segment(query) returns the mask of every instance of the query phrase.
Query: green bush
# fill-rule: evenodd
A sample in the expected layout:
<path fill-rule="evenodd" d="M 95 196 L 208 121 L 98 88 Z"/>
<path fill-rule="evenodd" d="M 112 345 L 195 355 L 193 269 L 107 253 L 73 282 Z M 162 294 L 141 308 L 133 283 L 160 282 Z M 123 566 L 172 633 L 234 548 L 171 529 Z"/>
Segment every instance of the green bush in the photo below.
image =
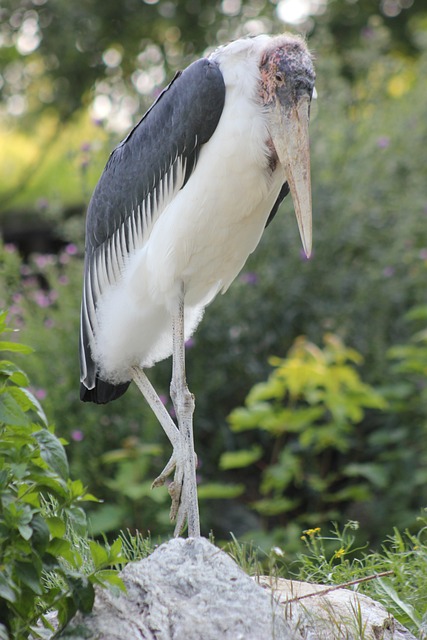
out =
<path fill-rule="evenodd" d="M 251 475 L 255 481 L 252 486 L 251 506 L 272 526 L 286 528 L 287 522 L 298 523 L 301 528 L 318 525 L 340 516 L 349 503 L 367 502 L 372 499 L 373 487 L 385 487 L 386 479 L 381 466 L 367 459 L 359 438 L 361 425 L 368 410 L 385 410 L 385 399 L 371 387 L 362 381 L 355 367 L 362 361 L 359 353 L 346 347 L 334 336 L 329 334 L 324 337 L 325 346 L 322 350 L 305 338 L 298 338 L 285 359 L 270 358 L 273 369 L 266 382 L 255 385 L 248 394 L 244 406 L 233 410 L 229 418 L 231 429 L 236 433 L 256 431 L 251 449 L 224 453 L 219 464 L 224 469 L 242 468 L 256 463 L 257 471 Z"/>
<path fill-rule="evenodd" d="M 62 441 L 56 437 L 37 398 L 28 388 L 29 382 L 27 375 L 12 360 L 0 360 L 0 639 L 20 640 L 29 637 L 42 637 L 36 627 L 37 623 L 50 627 L 44 615 L 52 609 L 57 610 L 59 623 L 63 625 L 79 610 L 86 612 L 91 610 L 94 598 L 94 584 L 111 585 L 122 589 L 121 581 L 110 567 L 122 561 L 120 539 L 108 548 L 88 539 L 86 517 L 81 503 L 95 499 L 84 488 L 80 480 L 72 480 L 69 475 L 68 463 Z M 0 353 L 27 354 L 33 350 L 15 341 L 2 340 L 0 344 Z M 6 332 L 6 312 L 0 315 L 0 335 Z"/>
<path fill-rule="evenodd" d="M 387 479 L 387 490 L 382 496 L 378 493 L 373 507 L 368 514 L 373 524 L 382 529 L 384 521 L 399 523 L 400 527 L 414 527 L 414 517 L 427 503 L 427 356 L 427 314 L 426 305 L 415 307 L 406 313 L 403 318 L 409 338 L 403 343 L 397 343 L 388 350 L 388 375 L 384 376 L 381 391 L 388 403 L 389 409 L 383 420 L 374 422 L 366 440 L 367 450 L 382 468 Z"/>
<path fill-rule="evenodd" d="M 246 447 L 241 446 L 222 455 L 220 465 L 226 471 L 233 469 L 240 479 L 247 478 L 245 501 L 262 516 L 265 541 L 277 542 L 285 538 L 291 546 L 299 536 L 298 530 L 305 527 L 316 527 L 332 520 L 340 522 L 349 518 L 360 520 L 363 536 L 369 531 L 372 543 L 379 543 L 394 521 L 405 527 L 416 527 L 416 518 L 426 503 L 425 487 L 427 482 L 427 406 L 426 387 L 427 359 L 426 306 L 415 307 L 406 317 L 408 324 L 416 322 L 421 328 L 409 338 L 408 343 L 392 347 L 387 354 L 390 363 L 383 377 L 383 384 L 375 388 L 361 381 L 359 371 L 363 371 L 362 359 L 359 353 L 344 346 L 336 336 L 327 333 L 324 348 L 320 349 L 305 338 L 298 338 L 285 359 L 270 358 L 273 369 L 266 382 L 256 384 L 248 394 L 244 407 L 233 409 L 229 418 L 231 429 L 239 436 L 244 432 Z"/>

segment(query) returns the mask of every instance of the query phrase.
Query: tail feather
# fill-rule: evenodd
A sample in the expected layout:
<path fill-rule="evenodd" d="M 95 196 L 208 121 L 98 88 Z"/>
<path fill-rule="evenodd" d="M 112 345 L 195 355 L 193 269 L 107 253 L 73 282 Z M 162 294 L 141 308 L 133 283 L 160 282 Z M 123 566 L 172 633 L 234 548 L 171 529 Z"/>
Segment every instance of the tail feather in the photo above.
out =
<path fill-rule="evenodd" d="M 130 385 L 130 381 L 116 385 L 104 381 L 97 377 L 95 380 L 95 385 L 92 389 L 88 389 L 82 382 L 80 385 L 80 399 L 85 402 L 93 402 L 97 404 L 105 404 L 122 396 L 126 391 Z"/>

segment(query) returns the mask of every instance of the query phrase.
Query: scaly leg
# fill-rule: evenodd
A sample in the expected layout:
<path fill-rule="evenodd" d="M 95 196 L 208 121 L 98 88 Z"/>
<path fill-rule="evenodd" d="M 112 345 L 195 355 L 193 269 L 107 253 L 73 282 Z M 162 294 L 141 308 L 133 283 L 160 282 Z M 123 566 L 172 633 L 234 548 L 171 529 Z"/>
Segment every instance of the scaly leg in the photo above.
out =
<path fill-rule="evenodd" d="M 174 482 L 169 486 L 169 492 L 171 496 L 172 502 L 170 514 L 171 520 L 175 520 L 179 508 L 180 494 L 175 487 L 182 487 L 183 465 L 178 463 L 182 458 L 182 438 L 180 433 L 168 412 L 164 406 L 154 388 L 142 368 L 136 366 L 132 368 L 133 379 L 136 384 L 156 416 L 172 445 L 173 449 L 172 455 L 161 474 L 154 481 L 152 487 L 154 488 L 163 485 L 170 474 L 176 469 Z"/>
<path fill-rule="evenodd" d="M 190 392 L 186 383 L 185 366 L 184 309 L 184 295 L 182 294 L 179 301 L 177 312 L 173 318 L 173 354 L 172 377 L 170 391 L 178 422 L 179 431 L 182 438 L 181 461 L 183 465 L 183 474 L 182 485 L 173 487 L 175 492 L 180 494 L 175 531 L 175 536 L 179 536 L 187 520 L 189 537 L 200 537 L 200 529 L 196 475 L 196 455 L 194 450 L 193 431 L 194 396 Z"/>
<path fill-rule="evenodd" d="M 157 394 L 141 367 L 132 367 L 133 379 L 161 424 L 173 447 L 173 452 L 171 457 L 161 474 L 153 483 L 153 487 L 163 485 L 167 477 L 175 470 L 174 480 L 169 484 L 169 491 L 172 501 L 170 514 L 171 520 L 176 520 L 174 535 L 179 537 L 187 519 L 188 525 L 188 534 L 191 538 L 200 536 L 200 527 L 197 494 L 196 471 L 196 455 L 194 449 L 193 430 L 194 397 L 188 390 L 185 373 L 184 312 L 184 298 L 181 296 L 176 314 L 173 318 L 173 353 L 172 376 L 170 391 L 178 422 L 178 429 Z"/>

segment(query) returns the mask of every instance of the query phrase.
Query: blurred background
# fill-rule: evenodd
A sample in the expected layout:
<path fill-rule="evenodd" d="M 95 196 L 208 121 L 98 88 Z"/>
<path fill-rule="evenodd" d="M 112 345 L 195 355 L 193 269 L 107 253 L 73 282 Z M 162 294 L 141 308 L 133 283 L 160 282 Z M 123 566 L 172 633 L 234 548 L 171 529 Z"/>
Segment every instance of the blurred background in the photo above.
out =
<path fill-rule="evenodd" d="M 358 521 L 360 535 L 374 546 L 396 527 L 413 529 L 427 504 L 427 105 L 427 8 L 422 0 L 223 0 L 219 2 L 189 0 L 1 0 L 0 13 L 0 306 L 9 309 L 9 323 L 36 352 L 23 364 L 57 434 L 65 438 L 73 476 L 81 479 L 103 503 L 90 507 L 93 532 L 114 536 L 119 529 L 139 529 L 154 536 L 171 535 L 167 489 L 151 490 L 150 485 L 170 455 L 169 445 L 139 393 L 133 388 L 121 399 L 104 407 L 79 403 L 77 345 L 86 205 L 110 152 L 176 72 L 219 44 L 247 34 L 297 32 L 306 35 L 316 61 L 318 98 L 312 109 L 311 126 L 314 250 L 311 260 L 304 259 L 290 199 L 286 199 L 255 253 L 227 294 L 215 300 L 187 349 L 189 386 L 196 396 L 195 435 L 199 467 L 202 532 L 226 540 L 231 533 L 264 546 L 279 545 L 291 552 L 298 549 L 304 529 Z M 170 362 L 166 360 L 149 373 L 169 409 Z"/>

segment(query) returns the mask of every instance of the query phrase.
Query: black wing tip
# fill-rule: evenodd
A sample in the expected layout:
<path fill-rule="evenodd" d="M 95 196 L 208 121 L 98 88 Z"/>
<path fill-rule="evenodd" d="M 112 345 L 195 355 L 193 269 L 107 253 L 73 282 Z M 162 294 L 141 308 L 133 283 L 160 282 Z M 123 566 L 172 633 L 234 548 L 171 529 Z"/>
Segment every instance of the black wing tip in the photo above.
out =
<path fill-rule="evenodd" d="M 117 385 L 103 381 L 97 377 L 94 388 L 88 389 L 82 382 L 80 385 L 80 399 L 84 402 L 92 402 L 98 404 L 105 404 L 122 396 L 127 390 L 130 384 L 130 381 Z"/>
<path fill-rule="evenodd" d="M 265 228 L 267 228 L 275 216 L 281 203 L 285 197 L 289 194 L 290 188 L 288 182 L 284 182 L 277 198 L 269 215 L 266 223 Z"/>

